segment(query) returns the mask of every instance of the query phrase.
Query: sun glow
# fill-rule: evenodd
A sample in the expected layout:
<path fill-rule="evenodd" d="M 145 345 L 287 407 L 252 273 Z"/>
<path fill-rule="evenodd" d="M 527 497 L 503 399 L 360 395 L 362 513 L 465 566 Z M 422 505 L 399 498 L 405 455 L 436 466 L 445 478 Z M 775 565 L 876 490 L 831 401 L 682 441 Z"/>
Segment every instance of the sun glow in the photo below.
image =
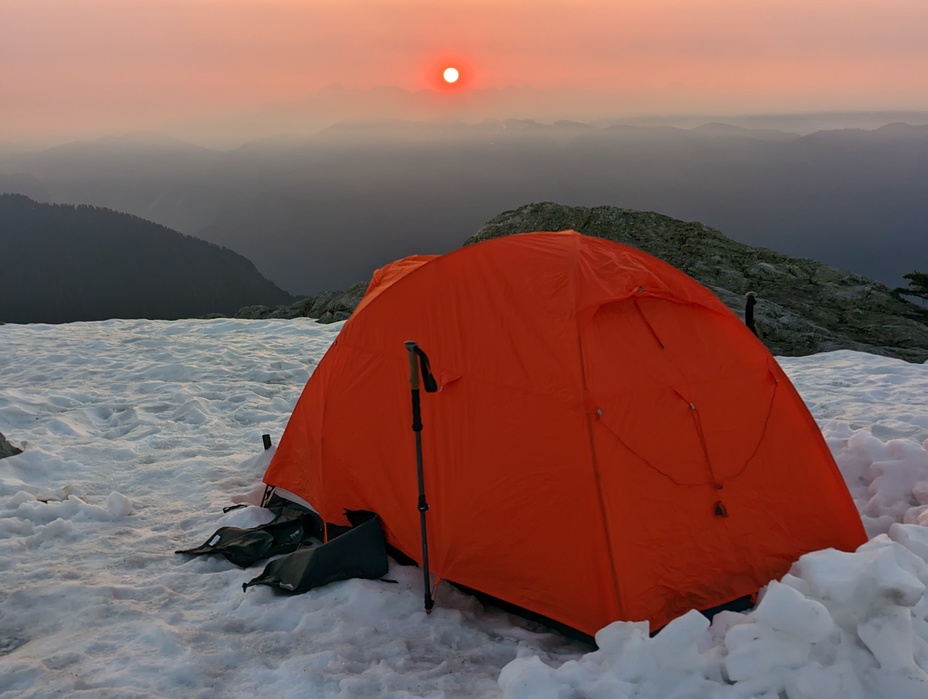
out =
<path fill-rule="evenodd" d="M 458 69 L 451 67 L 446 67 L 443 72 L 443 78 L 445 82 L 449 84 L 453 84 L 457 82 L 460 76 Z"/>

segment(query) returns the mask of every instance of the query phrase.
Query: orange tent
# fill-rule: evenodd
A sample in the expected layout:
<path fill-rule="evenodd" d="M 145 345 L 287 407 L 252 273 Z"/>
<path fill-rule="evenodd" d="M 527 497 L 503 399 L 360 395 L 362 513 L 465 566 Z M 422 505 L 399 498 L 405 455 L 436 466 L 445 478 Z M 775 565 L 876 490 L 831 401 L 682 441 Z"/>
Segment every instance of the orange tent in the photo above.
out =
<path fill-rule="evenodd" d="M 640 250 L 567 231 L 501 237 L 439 256 L 405 258 L 376 272 L 366 295 L 308 381 L 264 480 L 306 500 L 330 523 L 344 523 L 344 509 L 372 510 L 382 517 L 388 542 L 421 563 L 417 480 L 406 340 L 415 340 L 429 356 L 440 391 L 422 395 L 422 439 L 430 565 L 434 575 L 483 592 L 591 635 L 613 620 L 649 620 L 655 629 L 690 609 L 707 609 L 755 592 L 806 552 L 828 547 L 853 550 L 866 539 L 859 516 L 817 426 L 790 381 L 760 341 L 712 293 L 681 272 Z"/>

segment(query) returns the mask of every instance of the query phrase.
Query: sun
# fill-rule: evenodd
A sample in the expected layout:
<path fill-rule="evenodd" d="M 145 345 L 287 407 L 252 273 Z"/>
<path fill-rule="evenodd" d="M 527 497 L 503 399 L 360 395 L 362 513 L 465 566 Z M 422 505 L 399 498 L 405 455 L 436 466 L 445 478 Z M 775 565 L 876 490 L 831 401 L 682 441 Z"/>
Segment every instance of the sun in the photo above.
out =
<path fill-rule="evenodd" d="M 467 57 L 448 53 L 441 55 L 434 56 L 428 64 L 423 69 L 422 77 L 427 77 L 427 84 L 428 88 L 451 99 L 454 94 L 467 90 L 472 87 L 476 74 L 472 68 L 472 63 Z"/>

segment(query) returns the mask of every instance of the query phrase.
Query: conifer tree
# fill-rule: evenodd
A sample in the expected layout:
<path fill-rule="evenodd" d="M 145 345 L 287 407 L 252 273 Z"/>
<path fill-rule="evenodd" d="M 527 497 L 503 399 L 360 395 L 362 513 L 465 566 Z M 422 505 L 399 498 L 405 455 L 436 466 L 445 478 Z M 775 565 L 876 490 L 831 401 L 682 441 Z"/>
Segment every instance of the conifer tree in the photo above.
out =
<path fill-rule="evenodd" d="M 899 287 L 894 290 L 895 295 L 900 296 L 911 296 L 923 299 L 928 300 L 928 273 L 914 271 L 903 276 L 903 278 L 909 280 L 909 287 Z"/>

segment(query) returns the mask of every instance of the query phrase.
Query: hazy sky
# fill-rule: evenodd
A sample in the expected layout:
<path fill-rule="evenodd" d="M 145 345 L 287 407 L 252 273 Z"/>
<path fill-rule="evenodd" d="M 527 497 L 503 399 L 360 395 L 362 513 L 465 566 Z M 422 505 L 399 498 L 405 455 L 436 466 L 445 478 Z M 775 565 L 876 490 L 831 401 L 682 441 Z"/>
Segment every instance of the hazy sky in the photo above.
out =
<path fill-rule="evenodd" d="M 440 69 L 452 63 L 461 70 L 461 83 L 443 99 L 452 100 L 510 87 L 584 91 L 570 99 L 589 102 L 590 117 L 669 113 L 732 113 L 841 110 L 928 109 L 928 0 L 0 0 L 0 141 L 55 139 L 170 126 L 268 106 L 307 103 L 318 90 L 333 84 L 360 89 L 392 86 L 412 91 L 440 88 Z M 579 106 L 573 103 L 564 115 L 575 119 Z"/>

